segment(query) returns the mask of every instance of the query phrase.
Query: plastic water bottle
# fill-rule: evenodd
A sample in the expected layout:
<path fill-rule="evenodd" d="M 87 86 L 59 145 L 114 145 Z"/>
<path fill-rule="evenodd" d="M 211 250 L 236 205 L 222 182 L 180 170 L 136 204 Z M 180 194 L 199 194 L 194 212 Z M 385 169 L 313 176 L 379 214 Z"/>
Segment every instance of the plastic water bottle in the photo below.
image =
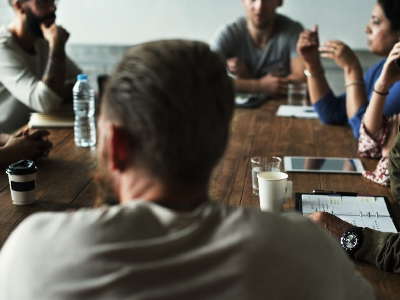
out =
<path fill-rule="evenodd" d="M 75 114 L 74 131 L 74 139 L 76 146 L 81 147 L 90 147 L 96 145 L 96 134 L 95 111 L 95 100 L 94 91 L 88 83 L 88 79 L 86 74 L 81 74 L 77 76 L 77 81 L 73 88 L 73 106 Z"/>

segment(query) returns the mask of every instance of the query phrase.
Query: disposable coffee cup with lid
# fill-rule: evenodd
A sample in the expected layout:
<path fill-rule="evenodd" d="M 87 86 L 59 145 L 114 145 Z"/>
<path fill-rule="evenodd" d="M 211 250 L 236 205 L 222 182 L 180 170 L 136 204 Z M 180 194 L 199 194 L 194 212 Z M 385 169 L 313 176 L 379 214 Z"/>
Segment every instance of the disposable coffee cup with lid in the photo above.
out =
<path fill-rule="evenodd" d="M 32 203 L 35 201 L 36 183 L 36 178 L 37 168 L 34 162 L 30 160 L 22 160 L 12 164 L 6 169 L 6 173 L 8 174 L 9 178 L 10 187 L 12 200 L 15 205 L 27 205 Z"/>

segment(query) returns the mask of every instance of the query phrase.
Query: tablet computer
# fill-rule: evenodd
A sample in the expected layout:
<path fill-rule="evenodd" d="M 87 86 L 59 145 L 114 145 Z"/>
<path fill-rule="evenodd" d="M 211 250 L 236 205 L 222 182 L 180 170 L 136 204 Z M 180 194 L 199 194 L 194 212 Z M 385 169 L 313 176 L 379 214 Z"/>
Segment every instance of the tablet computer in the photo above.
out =
<path fill-rule="evenodd" d="M 285 171 L 290 172 L 302 172 L 325 173 L 340 173 L 357 174 L 361 174 L 364 170 L 361 160 L 357 158 L 343 158 L 321 157 L 308 157 L 286 156 L 284 160 Z"/>

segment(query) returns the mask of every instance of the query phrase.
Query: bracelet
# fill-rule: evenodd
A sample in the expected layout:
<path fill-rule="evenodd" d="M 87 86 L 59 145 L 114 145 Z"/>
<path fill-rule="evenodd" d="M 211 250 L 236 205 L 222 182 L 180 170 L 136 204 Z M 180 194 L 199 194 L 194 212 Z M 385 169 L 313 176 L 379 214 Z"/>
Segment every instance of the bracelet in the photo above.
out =
<path fill-rule="evenodd" d="M 325 73 L 325 71 L 324 70 L 320 72 L 316 73 L 311 73 L 306 69 L 305 68 L 304 73 L 307 77 L 315 77 L 313 78 L 323 77 Z"/>
<path fill-rule="evenodd" d="M 345 88 L 346 88 L 353 85 L 360 85 L 364 86 L 365 84 L 365 82 L 363 81 L 351 81 L 353 82 L 349 82 L 345 84 Z"/>
<path fill-rule="evenodd" d="M 389 94 L 389 92 L 380 92 L 375 90 L 375 88 L 373 88 L 373 91 L 378 94 L 382 96 L 385 96 Z"/>

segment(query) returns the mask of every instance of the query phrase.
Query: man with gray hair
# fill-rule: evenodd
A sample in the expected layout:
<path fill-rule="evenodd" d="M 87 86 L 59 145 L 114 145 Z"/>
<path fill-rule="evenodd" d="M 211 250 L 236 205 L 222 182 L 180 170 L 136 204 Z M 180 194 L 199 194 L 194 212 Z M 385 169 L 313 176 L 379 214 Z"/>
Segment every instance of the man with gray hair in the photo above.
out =
<path fill-rule="evenodd" d="M 108 81 L 103 99 L 98 126 L 99 135 L 98 156 L 101 172 L 100 203 L 113 205 L 67 213 L 38 213 L 26 219 L 11 235 L 0 253 L 0 298 L 9 300 L 40 299 L 98 299 L 205 299 L 209 300 L 234 299 L 375 299 L 373 288 L 356 272 L 350 260 L 333 239 L 321 228 L 298 214 L 275 214 L 263 212 L 258 208 L 230 207 L 208 199 L 208 188 L 212 170 L 224 153 L 229 135 L 229 128 L 234 106 L 234 94 L 232 82 L 226 73 L 225 62 L 204 43 L 176 40 L 155 42 L 136 46 L 129 51 Z"/>
<path fill-rule="evenodd" d="M 70 34 L 60 26 L 55 24 L 56 0 L 8 0 L 15 13 L 13 22 L 8 26 L 0 26 L 0 112 L 0 133 L 11 133 L 28 122 L 31 111 L 46 112 L 57 109 L 63 100 L 72 100 L 72 84 L 66 84 L 67 80 L 75 81 L 76 75 L 80 73 L 79 68 L 66 56 L 65 46 Z"/>

